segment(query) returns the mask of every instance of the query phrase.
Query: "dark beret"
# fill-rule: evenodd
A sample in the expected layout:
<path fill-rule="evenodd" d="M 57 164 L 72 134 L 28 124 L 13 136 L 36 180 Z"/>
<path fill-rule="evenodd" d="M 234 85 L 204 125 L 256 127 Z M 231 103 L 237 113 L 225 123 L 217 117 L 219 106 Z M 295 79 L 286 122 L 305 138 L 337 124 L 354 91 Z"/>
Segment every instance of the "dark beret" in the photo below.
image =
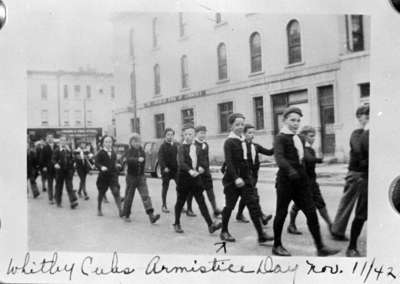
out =
<path fill-rule="evenodd" d="M 299 116 L 303 117 L 303 115 L 301 109 L 297 107 L 290 107 L 286 109 L 283 114 L 283 118 L 285 119 L 290 115 L 288 114 L 295 113 L 299 115 Z"/>
<path fill-rule="evenodd" d="M 202 125 L 198 126 L 195 128 L 195 131 L 196 133 L 202 131 L 207 131 L 207 130 L 206 126 Z"/>

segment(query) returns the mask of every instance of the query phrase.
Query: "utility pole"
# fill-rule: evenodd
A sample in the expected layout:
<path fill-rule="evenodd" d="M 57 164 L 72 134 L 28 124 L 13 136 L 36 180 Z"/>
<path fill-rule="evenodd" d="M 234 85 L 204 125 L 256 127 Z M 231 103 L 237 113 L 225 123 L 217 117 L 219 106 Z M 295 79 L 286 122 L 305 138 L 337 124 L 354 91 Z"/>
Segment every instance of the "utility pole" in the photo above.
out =
<path fill-rule="evenodd" d="M 58 116 L 58 126 L 60 129 L 61 125 L 61 110 L 60 93 L 60 81 L 61 71 L 58 71 L 56 76 L 57 78 L 57 100 Z"/>
<path fill-rule="evenodd" d="M 129 34 L 129 47 L 131 64 L 130 81 L 131 101 L 132 106 L 133 104 L 133 123 L 132 127 L 134 132 L 138 132 L 139 128 L 137 116 L 137 109 L 136 88 L 136 83 L 135 64 L 134 49 L 134 45 L 133 41 L 134 33 L 133 29 L 130 29 Z"/>
<path fill-rule="evenodd" d="M 87 124 L 86 109 L 86 97 L 84 94 L 83 101 L 83 106 L 84 122 L 84 130 L 85 142 L 87 142 Z"/>

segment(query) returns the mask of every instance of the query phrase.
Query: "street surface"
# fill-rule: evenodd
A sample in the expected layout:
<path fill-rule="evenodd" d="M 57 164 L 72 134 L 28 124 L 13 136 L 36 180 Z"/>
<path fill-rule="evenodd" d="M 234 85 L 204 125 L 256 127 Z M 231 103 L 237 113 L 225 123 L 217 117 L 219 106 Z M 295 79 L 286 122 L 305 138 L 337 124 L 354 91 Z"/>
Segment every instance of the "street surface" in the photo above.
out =
<path fill-rule="evenodd" d="M 167 214 L 161 213 L 161 219 L 156 224 L 151 225 L 147 216 L 144 211 L 140 196 L 136 191 L 132 212 L 132 223 L 126 223 L 117 216 L 117 211 L 110 191 L 106 192 L 110 203 L 103 204 L 104 217 L 96 216 L 97 200 L 97 190 L 95 185 L 96 173 L 87 177 L 87 188 L 90 200 L 79 199 L 79 207 L 75 210 L 70 209 L 65 189 L 63 196 L 63 209 L 48 204 L 47 193 L 43 193 L 35 200 L 29 193 L 28 202 L 28 215 L 29 249 L 42 251 L 111 252 L 115 250 L 122 253 L 175 254 L 214 254 L 219 247 L 213 244 L 220 241 L 218 232 L 210 235 L 204 220 L 201 216 L 197 204 L 193 200 L 193 208 L 198 217 L 188 217 L 182 214 L 181 223 L 185 234 L 176 234 L 173 230 L 174 216 L 173 211 L 176 195 L 174 182 L 171 183 L 167 199 L 171 213 Z M 234 210 L 231 220 L 229 230 L 236 239 L 236 243 L 227 243 L 227 254 L 238 255 L 271 255 L 272 241 L 270 246 L 258 246 L 255 230 L 251 223 L 245 224 L 236 222 Z M 295 256 L 311 256 L 315 255 L 314 245 L 303 214 L 299 213 L 297 220 L 297 226 L 304 234 L 300 236 L 291 235 L 286 232 L 288 218 L 285 224 L 282 240 L 285 247 Z M 260 171 L 260 181 L 258 185 L 261 203 L 264 212 L 268 214 L 274 214 L 275 208 L 275 189 L 272 180 L 266 171 Z M 327 185 L 320 188 L 326 201 L 332 220 L 344 187 Z M 161 179 L 147 178 L 150 193 L 156 213 L 160 213 L 161 209 Z M 325 224 L 320 217 L 321 231 L 326 244 L 343 249 L 338 256 L 343 256 L 348 242 L 338 242 L 331 239 Z M 216 178 L 214 185 L 218 205 L 222 210 L 224 203 L 223 186 L 215 173 Z M 359 249 L 364 257 L 366 254 L 366 225 L 359 240 Z M 125 176 L 120 176 L 121 196 L 125 194 Z M 265 229 L 268 233 L 272 234 L 272 219 Z M 79 178 L 74 176 L 74 189 L 78 188 Z M 346 234 L 350 235 L 351 217 Z M 41 188 L 39 176 L 37 180 L 39 188 Z M 249 219 L 247 208 L 244 215 Z M 324 177 L 319 181 L 324 184 Z"/>

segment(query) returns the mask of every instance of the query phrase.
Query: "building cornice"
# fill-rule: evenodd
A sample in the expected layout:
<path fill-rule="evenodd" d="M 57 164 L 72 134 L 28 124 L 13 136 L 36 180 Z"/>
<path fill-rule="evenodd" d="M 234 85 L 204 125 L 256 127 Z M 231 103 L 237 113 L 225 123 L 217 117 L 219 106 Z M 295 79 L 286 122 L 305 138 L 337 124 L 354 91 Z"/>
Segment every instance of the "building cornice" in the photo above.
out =
<path fill-rule="evenodd" d="M 29 76 L 42 75 L 59 76 L 57 77 L 66 76 L 84 76 L 103 77 L 107 77 L 112 78 L 114 74 L 110 73 L 99 72 L 87 70 L 77 71 L 57 70 L 58 71 L 42 70 L 27 70 L 27 75 Z"/>

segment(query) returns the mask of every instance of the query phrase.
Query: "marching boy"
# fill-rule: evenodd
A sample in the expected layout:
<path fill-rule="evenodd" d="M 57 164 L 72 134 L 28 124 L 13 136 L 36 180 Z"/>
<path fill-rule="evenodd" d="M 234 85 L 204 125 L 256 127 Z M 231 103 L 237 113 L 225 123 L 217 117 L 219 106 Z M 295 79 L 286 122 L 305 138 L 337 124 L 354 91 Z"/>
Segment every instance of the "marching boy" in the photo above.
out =
<path fill-rule="evenodd" d="M 252 170 L 253 180 L 253 184 L 258 201 L 258 204 L 260 204 L 258 192 L 256 185 L 258 180 L 258 174 L 260 166 L 259 155 L 260 154 L 271 156 L 273 155 L 273 149 L 267 149 L 258 144 L 253 142 L 255 129 L 253 125 L 249 124 L 245 124 L 244 129 L 244 134 L 246 142 L 248 158 L 248 161 Z M 249 221 L 244 217 L 243 212 L 245 205 L 244 199 L 240 199 L 236 220 L 247 224 Z M 268 221 L 272 218 L 272 215 L 267 215 L 262 212 L 261 205 L 260 208 L 262 216 L 262 221 L 263 225 L 267 225 Z"/>
<path fill-rule="evenodd" d="M 83 192 L 85 200 L 89 200 L 89 197 L 87 193 L 86 186 L 86 179 L 87 175 L 90 171 L 91 167 L 89 160 L 89 152 L 85 150 L 86 143 L 85 142 L 81 142 L 80 144 L 74 152 L 75 156 L 75 163 L 77 172 L 80 180 L 78 193 L 79 197 L 81 197 Z"/>
<path fill-rule="evenodd" d="M 175 180 L 175 184 L 177 184 L 177 179 L 176 179 L 178 167 L 177 160 L 177 156 L 178 144 L 174 140 L 175 131 L 171 128 L 166 128 L 164 132 L 164 137 L 165 137 L 164 141 L 160 147 L 158 154 L 158 162 L 161 170 L 162 178 L 162 212 L 167 213 L 171 212 L 167 207 L 167 203 L 166 201 L 169 184 L 171 179 Z"/>
<path fill-rule="evenodd" d="M 257 232 L 259 244 L 264 244 L 265 242 L 273 240 L 273 237 L 267 235 L 263 230 L 261 220 L 261 213 L 258 202 L 258 198 L 254 187 L 254 183 L 252 173 L 252 169 L 248 161 L 249 157 L 247 147 L 243 133 L 245 117 L 239 113 L 234 113 L 229 116 L 228 121 L 231 128 L 231 132 L 224 143 L 224 152 L 226 168 L 222 181 L 224 186 L 225 202 L 225 206 L 222 213 L 222 230 L 219 238 L 224 241 L 235 242 L 235 240 L 229 232 L 228 227 L 229 219 L 239 197 L 243 199 L 249 211 L 251 219 Z"/>
<path fill-rule="evenodd" d="M 46 143 L 43 148 L 40 152 L 40 158 L 39 156 L 40 162 L 42 175 L 44 176 L 47 181 L 47 187 L 49 202 L 51 205 L 55 203 L 54 200 L 54 196 L 55 192 L 53 187 L 55 178 L 55 172 L 54 165 L 52 160 L 53 152 L 55 151 L 56 147 L 53 135 L 49 133 L 46 137 Z"/>
<path fill-rule="evenodd" d="M 78 205 L 77 197 L 73 188 L 74 162 L 73 154 L 71 150 L 67 144 L 66 136 L 61 136 L 59 140 L 59 146 L 54 150 L 52 160 L 56 173 L 55 177 L 56 181 L 55 192 L 55 199 L 57 207 L 61 207 L 63 187 L 65 182 L 65 184 L 68 195 L 70 203 L 71 209 L 75 209 Z"/>
<path fill-rule="evenodd" d="M 283 121 L 284 125 L 280 132 L 276 137 L 274 147 L 275 160 L 279 168 L 276 179 L 277 204 L 273 228 L 274 230 L 274 245 L 272 251 L 273 255 L 284 256 L 290 256 L 290 254 L 283 246 L 281 240 L 282 229 L 286 218 L 289 203 L 293 200 L 307 218 L 307 223 L 317 249 L 318 256 L 326 256 L 336 254 L 340 250 L 332 249 L 324 245 L 321 237 L 318 219 L 311 191 L 308 185 L 308 179 L 304 163 L 304 139 L 297 135 L 302 115 L 302 111 L 297 107 L 290 107 L 283 113 Z"/>
<path fill-rule="evenodd" d="M 200 164 L 197 149 L 194 143 L 194 136 L 195 130 L 192 125 L 186 125 L 183 129 L 184 142 L 178 147 L 178 176 L 177 199 L 175 207 L 175 223 L 173 224 L 174 230 L 178 233 L 183 233 L 180 223 L 181 212 L 189 194 L 192 193 L 199 206 L 200 211 L 206 222 L 210 233 L 212 233 L 221 228 L 221 223 L 213 222 L 211 218 L 203 196 L 203 191 L 204 187 L 201 179 L 200 172 L 204 172 L 204 168 Z"/>
<path fill-rule="evenodd" d="M 330 231 L 332 224 L 332 222 L 327 210 L 325 202 L 323 198 L 320 190 L 319 185 L 316 180 L 316 175 L 315 168 L 317 163 L 323 163 L 323 158 L 317 158 L 315 151 L 312 147 L 315 141 L 316 131 L 314 127 L 310 126 L 304 126 L 300 132 L 300 135 L 305 139 L 304 156 L 304 162 L 306 170 L 307 175 L 309 179 L 309 185 L 312 195 L 315 206 L 318 210 L 321 216 L 327 224 Z M 288 233 L 299 235 L 303 233 L 297 229 L 295 222 L 299 209 L 294 203 L 290 212 L 290 224 L 288 227 Z"/>
<path fill-rule="evenodd" d="M 113 137 L 105 135 L 101 140 L 102 149 L 98 152 L 95 158 L 95 164 L 99 171 L 98 177 L 96 183 L 98 190 L 98 216 L 103 216 L 102 207 L 102 202 L 109 187 L 113 195 L 120 217 L 122 217 L 121 201 L 120 194 L 120 187 L 118 179 L 118 168 L 120 166 L 117 162 L 117 158 L 116 154 L 112 149 L 113 141 Z"/>
<path fill-rule="evenodd" d="M 204 189 L 205 189 L 209 200 L 213 210 L 214 217 L 217 217 L 221 215 L 221 210 L 217 208 L 215 194 L 213 188 L 213 184 L 212 177 L 210 171 L 209 152 L 209 148 L 208 143 L 204 140 L 206 140 L 206 133 L 207 131 L 206 126 L 197 126 L 195 129 L 195 136 L 196 134 L 195 143 L 196 147 L 199 158 L 199 166 L 200 174 Z M 191 208 L 191 206 L 193 195 L 189 195 L 187 203 L 188 203 L 188 208 Z"/>
<path fill-rule="evenodd" d="M 154 214 L 154 211 L 148 189 L 146 178 L 144 173 L 145 159 L 145 153 L 141 145 L 141 139 L 138 133 L 133 133 L 130 139 L 129 144 L 129 148 L 125 154 L 125 156 L 127 163 L 126 188 L 124 205 L 122 214 L 126 222 L 131 222 L 130 216 L 132 204 L 136 188 L 140 195 L 145 209 L 147 213 L 152 224 L 156 222 L 160 218 L 160 214 Z"/>

